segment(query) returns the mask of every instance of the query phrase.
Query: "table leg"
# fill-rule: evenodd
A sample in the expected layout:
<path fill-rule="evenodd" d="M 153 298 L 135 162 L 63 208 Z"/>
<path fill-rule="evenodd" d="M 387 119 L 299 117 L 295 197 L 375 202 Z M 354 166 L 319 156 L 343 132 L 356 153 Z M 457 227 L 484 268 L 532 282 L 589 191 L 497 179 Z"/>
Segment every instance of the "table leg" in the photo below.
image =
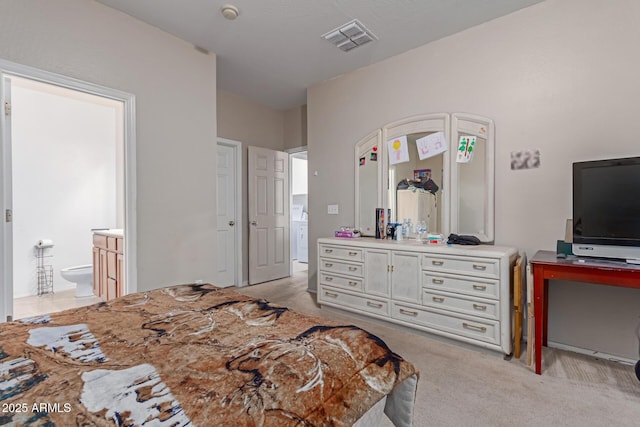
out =
<path fill-rule="evenodd" d="M 543 308 L 543 318 L 542 345 L 544 346 L 548 346 L 548 320 L 549 298 L 549 279 L 543 279 L 544 284 L 543 301 L 544 299 Z"/>
<path fill-rule="evenodd" d="M 545 289 L 543 275 L 543 267 L 539 265 L 534 264 L 533 268 L 534 290 L 534 313 L 535 329 L 534 333 L 535 345 L 534 351 L 535 357 L 535 370 L 536 374 L 540 375 L 542 366 L 542 348 L 544 328 L 546 323 L 544 318 L 545 308 Z"/>

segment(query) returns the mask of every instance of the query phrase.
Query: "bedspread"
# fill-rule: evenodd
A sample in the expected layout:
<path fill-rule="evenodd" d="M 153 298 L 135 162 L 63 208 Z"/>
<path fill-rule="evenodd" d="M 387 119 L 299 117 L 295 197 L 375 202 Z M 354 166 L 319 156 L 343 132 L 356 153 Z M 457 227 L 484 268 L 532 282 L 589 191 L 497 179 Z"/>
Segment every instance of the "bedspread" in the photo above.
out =
<path fill-rule="evenodd" d="M 370 408 L 387 396 L 386 412 L 395 425 L 411 425 L 413 404 L 418 374 L 412 365 L 390 350 L 381 339 L 359 328 L 301 314 L 287 308 L 208 284 L 177 286 L 133 294 L 108 302 L 0 325 L 0 425 L 33 426 L 98 426 L 102 425 L 195 426 L 351 426 Z"/>

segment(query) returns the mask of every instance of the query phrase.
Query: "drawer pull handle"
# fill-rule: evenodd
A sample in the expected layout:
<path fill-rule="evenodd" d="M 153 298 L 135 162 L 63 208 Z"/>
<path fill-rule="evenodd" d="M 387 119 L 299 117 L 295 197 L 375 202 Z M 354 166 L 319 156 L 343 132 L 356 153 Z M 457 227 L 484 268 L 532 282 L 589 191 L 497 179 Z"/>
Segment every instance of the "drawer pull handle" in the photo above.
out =
<path fill-rule="evenodd" d="M 434 297 L 436 296 L 432 297 L 432 300 L 435 302 L 444 302 L 445 298 L 443 297 Z"/>
<path fill-rule="evenodd" d="M 486 270 L 487 267 L 485 265 L 473 264 L 473 268 L 476 270 L 480 270 L 482 271 Z"/>
<path fill-rule="evenodd" d="M 351 286 L 357 286 L 358 284 L 358 282 L 350 281 L 347 283 Z"/>
<path fill-rule="evenodd" d="M 350 270 L 348 271 L 356 271 L 357 269 L 357 267 L 350 266 L 348 269 Z"/>
<path fill-rule="evenodd" d="M 441 261 L 432 260 L 432 265 L 438 266 L 442 266 L 444 263 L 445 262 Z"/>
<path fill-rule="evenodd" d="M 486 332 L 487 328 L 466 323 L 467 322 L 463 322 L 463 327 L 469 329 L 478 331 L 482 332 Z"/>
<path fill-rule="evenodd" d="M 331 263 L 325 263 L 325 267 L 329 268 L 333 266 L 333 264 Z"/>
<path fill-rule="evenodd" d="M 355 256 L 358 255 L 358 252 L 349 251 L 351 252 L 347 253 L 351 256 Z"/>
<path fill-rule="evenodd" d="M 334 278 L 329 276 L 326 276 L 325 279 L 327 281 L 333 281 Z"/>
<path fill-rule="evenodd" d="M 474 290 L 482 290 L 482 291 L 486 290 L 487 286 L 486 285 L 482 285 L 474 284 L 473 287 Z"/>
<path fill-rule="evenodd" d="M 473 304 L 474 309 L 482 311 L 485 311 L 487 308 L 487 306 L 485 305 L 474 304 L 476 303 Z"/>
<path fill-rule="evenodd" d="M 327 253 L 331 253 L 334 251 L 331 249 L 325 249 L 325 251 L 323 252 Z"/>
<path fill-rule="evenodd" d="M 400 308 L 399 311 L 402 315 L 403 314 L 414 316 L 417 316 L 418 314 L 417 312 L 413 311 L 407 310 Z"/>
<path fill-rule="evenodd" d="M 382 308 L 383 306 L 383 304 L 370 302 L 371 301 L 367 301 L 367 306 L 369 306 L 375 308 Z"/>
<path fill-rule="evenodd" d="M 444 279 L 439 279 L 433 278 L 432 281 L 432 283 L 437 284 L 442 284 L 444 283 Z"/>
<path fill-rule="evenodd" d="M 338 296 L 338 294 L 326 291 L 325 290 L 325 295 L 333 298 L 337 298 Z"/>

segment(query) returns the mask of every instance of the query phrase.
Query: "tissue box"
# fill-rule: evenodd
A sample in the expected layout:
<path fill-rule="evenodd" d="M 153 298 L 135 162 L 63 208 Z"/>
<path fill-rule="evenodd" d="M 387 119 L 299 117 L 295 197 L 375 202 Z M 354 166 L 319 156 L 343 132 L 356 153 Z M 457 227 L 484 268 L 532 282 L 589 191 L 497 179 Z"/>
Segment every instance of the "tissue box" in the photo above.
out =
<path fill-rule="evenodd" d="M 354 230 L 336 230 L 334 233 L 334 237 L 347 238 L 356 238 L 360 237 L 360 233 L 358 231 Z"/>

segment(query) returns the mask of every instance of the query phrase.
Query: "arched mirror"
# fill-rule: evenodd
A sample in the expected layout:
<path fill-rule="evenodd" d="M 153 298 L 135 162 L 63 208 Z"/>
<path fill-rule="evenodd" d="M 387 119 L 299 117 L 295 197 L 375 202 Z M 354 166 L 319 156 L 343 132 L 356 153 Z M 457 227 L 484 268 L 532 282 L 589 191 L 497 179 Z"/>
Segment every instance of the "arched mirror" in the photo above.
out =
<path fill-rule="evenodd" d="M 420 221 L 424 221 L 429 233 L 440 233 L 447 236 L 449 228 L 449 212 L 448 189 L 449 173 L 448 169 L 449 159 L 449 114 L 434 114 L 414 117 L 389 124 L 383 128 L 383 142 L 384 150 L 383 175 L 385 192 L 382 203 L 391 211 L 390 217 L 392 222 L 401 223 L 409 219 L 414 226 Z"/>
<path fill-rule="evenodd" d="M 492 120 L 475 115 L 459 113 L 454 114 L 441 113 L 417 116 L 394 122 L 370 134 L 355 145 L 356 228 L 360 229 L 363 236 L 375 236 L 375 209 L 381 207 L 389 209 L 391 221 L 400 223 L 409 218 L 414 225 L 420 220 L 428 223 L 428 232 L 441 234 L 446 237 L 451 233 L 473 235 L 488 243 L 494 241 L 494 125 Z M 464 144 L 464 155 L 458 154 Z M 432 183 L 424 184 L 428 179 Z M 425 185 L 410 185 L 417 183 Z"/>
<path fill-rule="evenodd" d="M 467 114 L 456 113 L 452 115 L 452 146 L 456 143 L 457 151 L 451 155 L 451 230 L 457 234 L 473 235 L 477 237 L 483 242 L 494 242 L 494 135 L 495 131 L 493 121 L 483 117 Z"/>
<path fill-rule="evenodd" d="M 380 158 L 381 144 L 381 130 L 376 130 L 357 143 L 355 147 L 355 158 L 356 162 L 355 177 L 355 192 L 356 196 L 355 213 L 356 218 L 355 227 L 360 230 L 363 236 L 375 236 L 375 209 L 383 206 L 382 197 L 382 190 L 383 186 L 381 181 L 382 173 L 382 159 Z"/>

